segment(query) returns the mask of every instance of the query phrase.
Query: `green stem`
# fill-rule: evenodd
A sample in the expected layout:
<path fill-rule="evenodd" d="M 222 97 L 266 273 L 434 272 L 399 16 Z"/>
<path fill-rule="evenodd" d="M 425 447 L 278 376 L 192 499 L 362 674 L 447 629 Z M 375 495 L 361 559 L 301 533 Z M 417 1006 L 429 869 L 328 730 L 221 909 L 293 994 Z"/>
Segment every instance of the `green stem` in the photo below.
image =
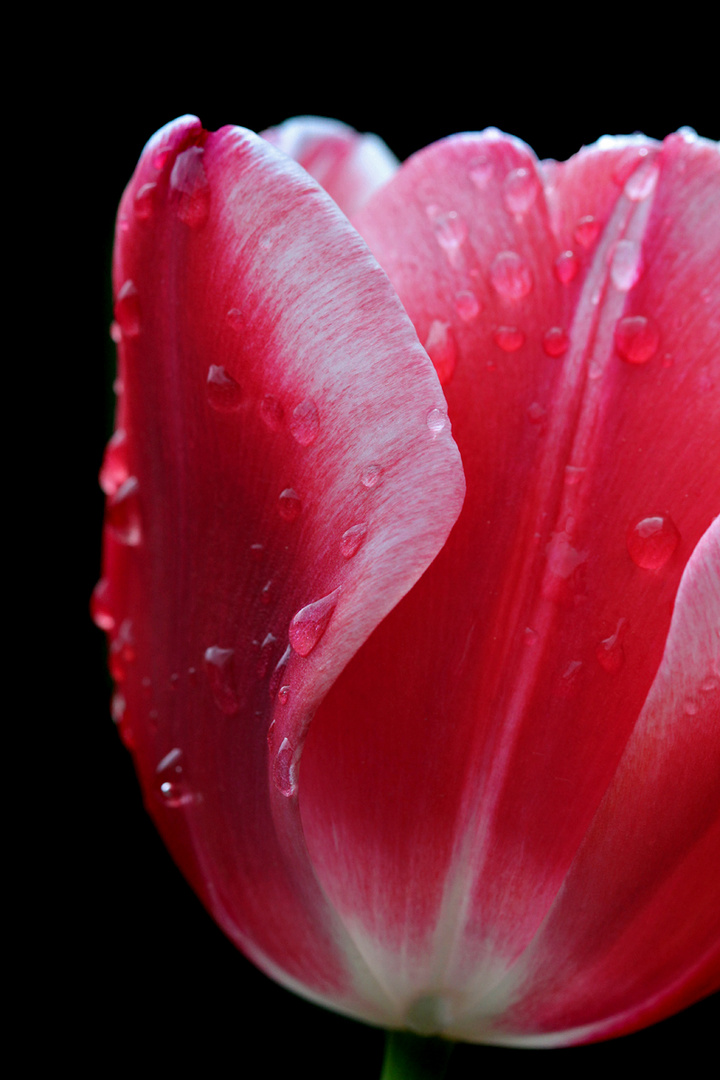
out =
<path fill-rule="evenodd" d="M 387 1035 L 385 1057 L 381 1080 L 441 1080 L 445 1075 L 451 1052 L 454 1044 L 438 1038 L 427 1038 L 407 1032 L 389 1031 Z"/>

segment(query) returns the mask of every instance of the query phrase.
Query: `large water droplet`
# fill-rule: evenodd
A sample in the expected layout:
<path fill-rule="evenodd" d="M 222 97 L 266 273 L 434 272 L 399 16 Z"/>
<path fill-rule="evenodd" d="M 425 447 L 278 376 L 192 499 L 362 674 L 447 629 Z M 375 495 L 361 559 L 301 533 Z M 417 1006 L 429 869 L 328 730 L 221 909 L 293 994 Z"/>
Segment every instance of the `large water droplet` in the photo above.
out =
<path fill-rule="evenodd" d="M 283 424 L 284 414 L 283 406 L 275 396 L 267 394 L 260 400 L 259 407 L 260 415 L 266 426 L 272 430 L 279 430 Z"/>
<path fill-rule="evenodd" d="M 449 324 L 436 319 L 431 323 L 424 347 L 432 362 L 442 386 L 447 385 L 451 379 L 457 363 L 457 346 L 455 338 Z"/>
<path fill-rule="evenodd" d="M 428 411 L 426 419 L 427 426 L 434 438 L 443 431 L 447 423 L 447 414 L 442 410 L 438 408 L 433 408 Z"/>
<path fill-rule="evenodd" d="M 382 466 L 378 464 L 369 464 L 362 470 L 361 477 L 361 482 L 364 487 L 368 489 L 374 488 L 380 482 L 382 475 Z"/>
<path fill-rule="evenodd" d="M 205 669 L 208 680 L 216 705 L 226 715 L 234 715 L 238 710 L 239 704 L 235 687 L 235 679 L 233 658 L 235 650 L 222 648 L 217 645 L 207 648 L 204 654 Z"/>
<path fill-rule="evenodd" d="M 295 762 L 295 751 L 288 739 L 284 738 L 273 761 L 272 774 L 275 787 L 284 797 L 291 797 L 297 791 L 297 766 Z"/>
<path fill-rule="evenodd" d="M 641 248 L 639 243 L 634 240 L 622 239 L 616 244 L 613 254 L 610 269 L 611 280 L 617 289 L 622 292 L 628 292 L 636 283 L 640 277 L 643 269 Z"/>
<path fill-rule="evenodd" d="M 600 641 L 595 650 L 597 659 L 604 670 L 611 674 L 617 674 L 623 666 L 625 658 L 622 644 L 627 628 L 627 622 L 626 618 L 620 618 L 614 634 Z"/>
<path fill-rule="evenodd" d="M 145 221 L 151 218 L 154 212 L 157 189 L 157 185 L 154 181 L 142 185 L 135 194 L 134 203 L 135 215 L 138 220 Z"/>
<path fill-rule="evenodd" d="M 569 346 L 569 339 L 567 333 L 560 327 L 552 327 L 544 335 L 542 343 L 544 352 L 550 357 L 557 358 L 565 354 Z"/>
<path fill-rule="evenodd" d="M 599 235 L 600 225 L 598 221 L 591 215 L 585 215 L 577 221 L 574 231 L 574 240 L 584 248 L 589 248 L 595 241 Z"/>
<path fill-rule="evenodd" d="M 659 332 L 653 320 L 647 317 L 635 315 L 622 318 L 616 325 L 614 339 L 616 351 L 621 358 L 631 364 L 644 364 L 653 357 L 657 350 L 660 338 Z"/>
<path fill-rule="evenodd" d="M 317 407 L 314 401 L 308 398 L 297 405 L 293 410 L 290 422 L 290 431 L 295 440 L 302 446 L 307 446 L 313 443 L 318 435 L 320 423 Z"/>
<path fill-rule="evenodd" d="M 495 329 L 493 333 L 493 338 L 496 344 L 505 352 L 511 353 L 520 349 L 525 341 L 525 333 L 516 327 L 502 326 Z"/>
<path fill-rule="evenodd" d="M 194 146 L 178 154 L 173 166 L 170 179 L 170 188 L 177 193 L 176 213 L 182 222 L 192 228 L 199 228 L 207 221 L 210 204 L 210 188 L 203 162 L 204 150 L 200 147 Z"/>
<path fill-rule="evenodd" d="M 183 773 L 183 754 L 179 748 L 174 748 L 157 764 L 155 781 L 157 790 L 163 802 L 170 808 L 178 808 L 191 805 L 196 801 L 195 797 L 188 789 L 186 779 Z"/>
<path fill-rule="evenodd" d="M 109 632 L 115 628 L 115 619 L 110 609 L 109 600 L 109 593 L 110 585 L 107 578 L 101 577 L 93 590 L 90 603 L 90 613 L 94 624 L 104 631 Z"/>
<path fill-rule="evenodd" d="M 210 365 L 208 372 L 206 384 L 206 390 L 208 401 L 213 409 L 222 413 L 236 412 L 242 404 L 242 393 L 241 388 L 237 381 L 228 374 L 223 366 L 215 365 Z"/>
<path fill-rule="evenodd" d="M 533 280 L 530 268 L 526 261 L 518 253 L 511 251 L 503 251 L 498 254 L 493 261 L 490 273 L 491 282 L 498 294 L 505 298 L 514 300 L 522 298 L 529 294 L 533 287 Z"/>
<path fill-rule="evenodd" d="M 567 250 L 559 255 L 555 261 L 554 266 L 555 275 L 559 282 L 563 284 L 569 283 L 576 277 L 580 267 L 580 261 L 573 251 Z"/>
<path fill-rule="evenodd" d="M 126 433 L 124 429 L 118 428 L 107 443 L 99 476 L 99 483 L 102 490 L 109 496 L 113 496 L 128 478 L 129 474 L 127 459 L 127 446 Z"/>
<path fill-rule="evenodd" d="M 503 186 L 503 200 L 507 209 L 512 213 L 521 215 L 526 213 L 535 202 L 538 192 L 538 182 L 533 170 L 526 168 L 518 168 L 510 172 L 505 179 Z"/>
<path fill-rule="evenodd" d="M 287 488 L 281 492 L 278 501 L 278 509 L 281 517 L 287 521 L 295 521 L 300 514 L 302 507 L 301 499 L 295 490 L 291 488 Z"/>
<path fill-rule="evenodd" d="M 127 279 L 118 293 L 114 307 L 114 316 L 123 338 L 134 338 L 140 333 L 140 309 L 137 289 L 132 281 Z"/>
<path fill-rule="evenodd" d="M 680 533 L 668 514 L 644 517 L 629 528 L 626 539 L 629 554 L 635 564 L 643 569 L 658 570 L 668 562 L 680 542 Z"/>
<path fill-rule="evenodd" d="M 116 539 L 129 546 L 137 546 L 141 543 L 142 537 L 138 495 L 139 485 L 137 477 L 129 477 L 108 500 L 106 510 L 106 518 L 109 529 Z"/>
<path fill-rule="evenodd" d="M 349 559 L 355 556 L 360 547 L 364 544 L 367 536 L 368 527 L 366 523 L 361 523 L 347 529 L 342 535 L 340 543 L 340 550 L 344 558 Z"/>
<path fill-rule="evenodd" d="M 659 175 L 659 168 L 656 162 L 647 158 L 631 173 L 624 185 L 624 193 L 632 201 L 639 202 L 648 197 L 655 189 Z"/>
<path fill-rule="evenodd" d="M 337 588 L 332 592 L 318 600 L 307 605 L 298 611 L 291 621 L 289 631 L 289 639 L 293 650 L 303 657 L 308 656 L 317 645 L 325 632 L 335 609 L 341 589 Z"/>

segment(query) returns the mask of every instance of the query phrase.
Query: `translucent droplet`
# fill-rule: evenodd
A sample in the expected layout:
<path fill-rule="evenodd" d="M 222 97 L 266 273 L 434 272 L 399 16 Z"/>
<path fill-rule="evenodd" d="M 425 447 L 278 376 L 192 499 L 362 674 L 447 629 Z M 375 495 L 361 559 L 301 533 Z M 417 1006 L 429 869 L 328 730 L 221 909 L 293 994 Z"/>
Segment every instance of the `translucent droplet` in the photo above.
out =
<path fill-rule="evenodd" d="M 283 424 L 284 414 L 283 406 L 275 396 L 268 394 L 261 399 L 259 406 L 260 415 L 266 426 L 272 430 L 279 430 Z"/>
<path fill-rule="evenodd" d="M 444 429 L 447 423 L 447 415 L 440 408 L 433 408 L 429 410 L 426 419 L 428 428 L 435 437 Z"/>
<path fill-rule="evenodd" d="M 449 383 L 455 370 L 457 359 L 457 346 L 455 338 L 449 324 L 435 319 L 431 324 L 424 347 L 430 358 L 440 381 L 443 386 Z"/>
<path fill-rule="evenodd" d="M 525 341 L 525 334 L 519 329 L 515 327 L 502 326 L 495 329 L 493 333 L 493 338 L 496 344 L 505 352 L 511 353 L 520 349 Z"/>
<path fill-rule="evenodd" d="M 233 664 L 234 650 L 221 648 L 217 645 L 207 648 L 204 654 L 205 669 L 208 680 L 216 705 L 226 715 L 233 715 L 238 711 L 239 705 L 235 687 L 234 662 Z"/>
<path fill-rule="evenodd" d="M 250 545 L 250 552 L 251 556 L 255 562 L 260 562 L 264 555 L 264 545 L 260 543 L 255 543 Z"/>
<path fill-rule="evenodd" d="M 156 768 L 156 788 L 165 805 L 172 808 L 178 808 L 192 804 L 195 800 L 192 794 L 188 791 L 186 782 L 183 772 L 183 758 L 182 751 L 178 748 L 174 748 L 160 761 Z"/>
<path fill-rule="evenodd" d="M 547 413 L 545 408 L 539 402 L 534 402 L 527 408 L 527 415 L 531 422 L 537 424 L 541 423 L 545 420 Z"/>
<path fill-rule="evenodd" d="M 138 492 L 139 484 L 136 477 L 128 477 L 112 497 L 108 499 L 106 510 L 106 518 L 109 529 L 116 539 L 129 546 L 138 546 L 142 539 Z"/>
<path fill-rule="evenodd" d="M 217 365 L 210 365 L 206 383 L 206 390 L 208 401 L 213 409 L 222 413 L 236 412 L 242 404 L 242 392 L 240 386 L 235 379 L 228 375 L 224 367 Z"/>
<path fill-rule="evenodd" d="M 123 428 L 118 428 L 113 434 L 106 447 L 99 475 L 99 483 L 102 490 L 109 496 L 113 496 L 128 478 L 129 474 L 127 459 L 127 446 L 126 433 Z"/>
<path fill-rule="evenodd" d="M 564 479 L 567 486 L 575 486 L 579 484 L 584 477 L 586 471 L 586 467 L 580 466 L 566 465 L 564 471 Z"/>
<path fill-rule="evenodd" d="M 699 711 L 699 707 L 698 703 L 694 699 L 688 698 L 684 704 L 684 712 L 688 715 L 692 716 L 697 714 Z"/>
<path fill-rule="evenodd" d="M 720 689 L 720 678 L 715 677 L 713 674 L 704 679 L 700 686 L 700 690 L 704 693 L 712 693 Z"/>
<path fill-rule="evenodd" d="M 291 621 L 289 631 L 289 640 L 294 651 L 304 657 L 310 654 L 324 635 L 334 611 L 338 600 L 340 589 L 338 588 L 329 594 L 314 602 L 307 605 L 298 611 Z"/>
<path fill-rule="evenodd" d="M 539 637 L 538 632 L 534 629 L 530 627 L 526 627 L 523 633 L 523 640 L 525 645 L 530 646 L 534 645 L 538 641 Z"/>
<path fill-rule="evenodd" d="M 110 609 L 109 600 L 109 591 L 110 587 L 108 579 L 101 577 L 93 590 L 90 603 L 90 613 L 94 624 L 104 631 L 109 632 L 115 628 L 115 619 Z"/>
<path fill-rule="evenodd" d="M 292 654 L 292 650 L 289 644 L 273 670 L 269 685 L 269 692 L 271 699 L 275 698 L 280 687 L 284 683 L 285 672 L 288 663 Z"/>
<path fill-rule="evenodd" d="M 511 213 L 521 215 L 526 213 L 535 202 L 538 192 L 538 182 L 533 170 L 526 168 L 518 168 L 510 172 L 505 179 L 503 186 L 503 199 L 506 207 Z"/>
<path fill-rule="evenodd" d="M 290 430 L 293 437 L 300 445 L 305 446 L 312 444 L 317 439 L 320 423 L 317 407 L 312 399 L 305 399 L 294 408 L 290 422 Z"/>
<path fill-rule="evenodd" d="M 433 218 L 433 227 L 438 244 L 451 260 L 467 237 L 467 227 L 465 223 L 455 210 L 438 215 Z"/>
<path fill-rule="evenodd" d="M 644 364 L 655 355 L 659 344 L 660 337 L 658 329 L 653 320 L 644 316 L 630 316 L 620 319 L 615 328 L 614 340 L 617 353 L 623 360 L 633 364 Z"/>
<path fill-rule="evenodd" d="M 256 669 L 257 674 L 260 679 L 266 676 L 270 663 L 274 647 L 277 643 L 277 639 L 272 633 L 268 633 L 264 639 L 260 647 L 260 657 Z"/>
<path fill-rule="evenodd" d="M 117 682 L 122 682 L 126 676 L 127 667 L 135 661 L 136 653 L 131 619 L 124 619 L 119 626 L 110 646 L 108 657 L 108 665 L 112 678 Z"/>
<path fill-rule="evenodd" d="M 235 331 L 239 332 L 244 328 L 245 322 L 242 311 L 237 308 L 232 308 L 227 311 L 226 318 L 228 323 Z"/>
<path fill-rule="evenodd" d="M 281 517 L 287 521 L 292 521 L 296 520 L 300 513 L 302 508 L 302 504 L 299 495 L 291 488 L 287 488 L 281 492 L 278 501 L 278 509 Z"/>
<path fill-rule="evenodd" d="M 555 275 L 558 281 L 563 284 L 567 284 L 576 277 L 580 267 L 580 263 L 578 258 L 572 250 L 566 250 L 559 255 L 555 261 L 554 266 Z"/>
<path fill-rule="evenodd" d="M 643 268 L 641 247 L 637 241 L 622 239 L 616 245 L 613 254 L 610 269 L 611 280 L 616 288 L 622 292 L 627 292 L 634 286 L 641 276 Z"/>
<path fill-rule="evenodd" d="M 135 215 L 138 220 L 145 221 L 152 217 L 154 210 L 157 187 L 156 182 L 150 182 L 142 185 L 138 190 L 135 195 L 134 203 Z"/>
<path fill-rule="evenodd" d="M 455 307 L 458 314 L 464 322 L 470 322 L 475 319 L 481 310 L 481 306 L 477 298 L 474 293 L 468 290 L 464 290 L 457 293 L 455 297 Z"/>
<path fill-rule="evenodd" d="M 353 557 L 366 540 L 368 527 L 366 523 L 361 523 L 347 529 L 342 535 L 340 543 L 340 550 L 344 558 L 349 559 Z"/>
<path fill-rule="evenodd" d="M 176 210 L 177 216 L 183 223 L 192 228 L 201 228 L 207 220 L 210 206 L 210 188 L 203 162 L 204 151 L 201 147 L 193 146 L 177 155 L 170 177 L 170 187 L 177 194 Z"/>
<path fill-rule="evenodd" d="M 596 240 L 599 234 L 600 228 L 599 222 L 591 215 L 587 215 L 580 218 L 576 224 L 574 231 L 574 238 L 578 244 L 585 248 L 589 248 Z"/>
<path fill-rule="evenodd" d="M 555 358 L 561 357 L 567 351 L 569 344 L 569 339 L 565 331 L 560 327 L 551 327 L 545 334 L 543 338 L 543 349 L 546 355 Z"/>
<path fill-rule="evenodd" d="M 374 488 L 380 481 L 382 474 L 382 467 L 378 464 L 370 464 L 363 469 L 361 475 L 361 482 L 364 487 L 368 489 Z"/>
<path fill-rule="evenodd" d="M 599 642 L 595 650 L 597 659 L 604 670 L 611 674 L 618 674 L 624 663 L 625 657 L 622 643 L 627 627 L 627 621 L 624 617 L 618 621 L 615 633 Z"/>
<path fill-rule="evenodd" d="M 261 603 L 265 605 L 269 605 L 273 597 L 273 580 L 271 579 L 264 585 L 261 591 L 260 596 Z"/>
<path fill-rule="evenodd" d="M 478 190 L 485 190 L 488 186 L 494 175 L 494 166 L 492 162 L 484 158 L 478 158 L 470 167 L 469 173 L 471 181 Z"/>
<path fill-rule="evenodd" d="M 117 345 L 122 341 L 122 332 L 121 328 L 117 322 L 114 319 L 111 323 L 109 330 L 109 334 L 112 341 Z"/>
<path fill-rule="evenodd" d="M 297 767 L 294 760 L 295 752 L 289 740 L 284 737 L 273 762 L 272 774 L 275 787 L 284 797 L 291 797 L 297 791 Z"/>
<path fill-rule="evenodd" d="M 648 158 L 642 162 L 630 175 L 624 185 L 624 193 L 632 201 L 639 202 L 648 197 L 655 189 L 659 175 L 659 168 L 656 162 Z"/>
<path fill-rule="evenodd" d="M 530 268 L 525 260 L 518 253 L 511 251 L 503 251 L 498 254 L 493 261 L 490 272 L 491 283 L 500 296 L 517 301 L 529 294 L 533 287 L 533 280 Z"/>
<path fill-rule="evenodd" d="M 140 310 L 137 290 L 132 280 L 127 279 L 119 291 L 114 307 L 114 317 L 121 330 L 123 339 L 136 337 L 140 331 Z"/>
<path fill-rule="evenodd" d="M 289 685 L 282 685 L 279 689 L 277 695 L 277 700 L 280 705 L 286 705 L 289 699 L 291 689 Z"/>
<path fill-rule="evenodd" d="M 166 164 L 171 152 L 171 148 L 165 147 L 157 150 L 153 157 L 153 166 L 158 171 L 162 171 Z"/>
<path fill-rule="evenodd" d="M 635 564 L 643 569 L 658 570 L 668 562 L 680 542 L 680 533 L 668 514 L 643 518 L 629 528 L 627 535 L 627 546 L 629 554 Z"/>

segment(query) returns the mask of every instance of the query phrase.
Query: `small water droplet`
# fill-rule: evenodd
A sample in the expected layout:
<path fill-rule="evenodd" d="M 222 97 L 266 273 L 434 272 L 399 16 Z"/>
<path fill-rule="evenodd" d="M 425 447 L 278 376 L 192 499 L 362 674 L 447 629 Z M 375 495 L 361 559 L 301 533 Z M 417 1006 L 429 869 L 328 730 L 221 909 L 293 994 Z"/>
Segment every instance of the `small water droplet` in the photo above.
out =
<path fill-rule="evenodd" d="M 119 427 L 113 434 L 107 444 L 99 476 L 99 483 L 102 490 L 109 496 L 113 496 L 128 478 L 129 472 L 127 458 L 126 431 Z"/>
<path fill-rule="evenodd" d="M 173 808 L 178 808 L 192 804 L 195 800 L 194 796 L 187 790 L 187 786 L 183 771 L 183 758 L 182 751 L 178 748 L 174 748 L 157 764 L 155 781 L 158 793 L 166 806 Z"/>
<path fill-rule="evenodd" d="M 233 307 L 227 311 L 226 319 L 231 328 L 237 332 L 240 332 L 244 328 L 245 322 L 242 311 L 240 309 Z"/>
<path fill-rule="evenodd" d="M 470 165 L 469 173 L 471 181 L 478 190 L 485 190 L 494 176 L 494 166 L 492 162 L 484 158 L 479 158 Z"/>
<path fill-rule="evenodd" d="M 585 215 L 577 221 L 574 231 L 574 238 L 578 244 L 585 248 L 589 248 L 595 241 L 599 235 L 600 225 L 598 221 L 591 215 Z"/>
<path fill-rule="evenodd" d="M 704 693 L 712 693 L 720 688 L 720 680 L 714 676 L 711 675 L 704 679 L 700 686 L 700 690 Z"/>
<path fill-rule="evenodd" d="M 208 219 L 210 204 L 210 187 L 203 163 L 204 150 L 200 147 L 194 146 L 178 154 L 173 166 L 170 179 L 170 187 L 177 195 L 176 212 L 179 219 L 190 228 L 201 228 Z"/>
<path fill-rule="evenodd" d="M 250 554 L 253 561 L 260 562 L 264 556 L 264 545 L 260 543 L 255 543 L 250 545 Z"/>
<path fill-rule="evenodd" d="M 135 214 L 137 219 L 141 221 L 145 221 L 150 219 L 154 213 L 157 185 L 154 181 L 142 185 L 135 194 L 134 203 Z"/>
<path fill-rule="evenodd" d="M 275 698 L 279 689 L 283 682 L 287 665 L 292 654 L 292 650 L 289 644 L 273 670 L 269 685 L 269 694 L 272 700 Z"/>
<path fill-rule="evenodd" d="M 219 709 L 226 715 L 234 715 L 238 710 L 239 704 L 235 688 L 234 663 L 233 664 L 234 650 L 222 648 L 217 645 L 207 648 L 204 654 L 205 670 L 214 700 Z"/>
<path fill-rule="evenodd" d="M 527 410 L 527 415 L 531 422 L 537 424 L 541 423 L 545 420 L 547 413 L 545 408 L 539 402 L 532 402 Z"/>
<path fill-rule="evenodd" d="M 366 523 L 361 523 L 347 529 L 342 535 L 340 543 L 340 548 L 342 556 L 347 559 L 353 558 L 366 539 L 368 527 Z"/>
<path fill-rule="evenodd" d="M 464 322 L 470 322 L 476 318 L 481 309 L 480 303 L 474 293 L 468 290 L 464 290 L 457 293 L 455 297 L 455 307 L 458 314 Z"/>
<path fill-rule="evenodd" d="M 374 488 L 380 481 L 382 474 L 382 467 L 378 464 L 370 464 L 364 468 L 361 474 L 361 482 L 364 487 L 368 489 Z"/>
<path fill-rule="evenodd" d="M 433 216 L 433 227 L 437 242 L 451 261 L 455 259 L 459 249 L 467 237 L 467 226 L 455 210 Z"/>
<path fill-rule="evenodd" d="M 656 324 L 648 317 L 635 315 L 624 317 L 618 321 L 615 330 L 614 339 L 616 351 L 621 358 L 631 364 L 644 364 L 654 356 L 658 348 L 660 337 Z"/>
<path fill-rule="evenodd" d="M 277 431 L 282 427 L 284 416 L 284 410 L 282 405 L 278 399 L 273 395 L 267 394 L 260 400 L 259 407 L 260 416 L 268 428 Z"/>
<path fill-rule="evenodd" d="M 523 640 L 525 645 L 530 646 L 534 645 L 537 641 L 539 637 L 537 631 L 530 627 L 526 627 L 523 634 Z"/>
<path fill-rule="evenodd" d="M 301 500 L 296 491 L 290 487 L 281 492 L 278 501 L 278 509 L 281 517 L 285 520 L 290 522 L 296 520 L 300 513 L 302 508 Z"/>
<path fill-rule="evenodd" d="M 628 178 L 624 186 L 624 193 L 631 201 L 640 202 L 647 198 L 655 189 L 659 175 L 659 168 L 656 162 L 647 158 L 641 162 Z"/>
<path fill-rule="evenodd" d="M 297 767 L 294 760 L 295 752 L 289 740 L 284 738 L 274 759 L 272 772 L 274 785 L 282 795 L 288 798 L 294 795 L 297 789 Z"/>
<path fill-rule="evenodd" d="M 566 465 L 564 471 L 564 477 L 565 483 L 569 486 L 577 486 L 582 480 L 586 471 L 586 467 L 569 465 Z"/>
<path fill-rule="evenodd" d="M 426 419 L 427 427 L 434 437 L 444 430 L 447 423 L 447 415 L 440 408 L 433 408 L 429 410 Z"/>
<path fill-rule="evenodd" d="M 256 669 L 257 674 L 260 679 L 266 676 L 277 640 L 273 633 L 268 633 L 264 639 L 260 647 L 260 657 Z"/>
<path fill-rule="evenodd" d="M 234 378 L 228 374 L 223 366 L 217 365 L 210 365 L 208 372 L 206 384 L 206 390 L 208 401 L 213 409 L 221 413 L 230 413 L 238 410 L 242 403 L 242 392 L 240 386 Z"/>
<path fill-rule="evenodd" d="M 558 358 L 565 354 L 569 346 L 569 339 L 567 333 L 560 327 L 552 327 L 544 335 L 542 344 L 544 352 L 549 356 L 554 358 Z"/>
<path fill-rule="evenodd" d="M 308 398 L 298 404 L 293 410 L 290 422 L 290 431 L 295 440 L 302 446 L 307 446 L 313 443 L 317 438 L 320 424 L 318 410 L 313 400 Z"/>
<path fill-rule="evenodd" d="M 271 578 L 263 587 L 260 594 L 261 603 L 265 605 L 269 605 L 273 597 L 273 581 Z"/>
<path fill-rule="evenodd" d="M 699 707 L 698 703 L 694 699 L 688 698 L 684 704 L 684 710 L 686 714 L 692 716 L 696 715 L 699 711 Z"/>
<path fill-rule="evenodd" d="M 120 328 L 123 339 L 137 337 L 140 331 L 140 309 L 137 289 L 132 281 L 128 278 L 119 291 L 114 307 L 114 316 L 117 323 Z"/>
<path fill-rule="evenodd" d="M 680 533 L 668 514 L 644 517 L 629 528 L 627 535 L 627 546 L 629 554 L 635 564 L 643 569 L 658 570 L 668 562 L 680 542 Z"/>
<path fill-rule="evenodd" d="M 457 359 L 457 346 L 455 338 L 449 324 L 435 319 L 431 324 L 424 347 L 432 362 L 440 382 L 444 386 L 449 383 L 455 370 Z"/>
<path fill-rule="evenodd" d="M 643 270 L 641 245 L 636 241 L 623 239 L 616 244 L 611 261 L 610 272 L 611 279 L 615 287 L 622 292 L 627 292 L 638 282 Z"/>
<path fill-rule="evenodd" d="M 530 268 L 526 261 L 517 253 L 513 251 L 502 251 L 494 258 L 490 272 L 491 282 L 498 294 L 505 298 L 515 300 L 520 299 L 528 295 L 533 287 L 533 280 Z"/>
<path fill-rule="evenodd" d="M 108 500 L 106 508 L 106 518 L 109 529 L 116 539 L 129 546 L 138 546 L 142 539 L 138 492 L 139 484 L 136 477 L 129 477 Z"/>
<path fill-rule="evenodd" d="M 171 152 L 170 148 L 167 147 L 163 148 L 159 148 L 154 155 L 152 161 L 154 168 L 158 171 L 162 171 L 166 164 Z"/>
<path fill-rule="evenodd" d="M 625 660 L 623 641 L 627 628 L 627 622 L 626 618 L 620 618 L 614 634 L 600 641 L 596 647 L 595 653 L 598 661 L 605 671 L 611 674 L 617 674 L 621 669 Z"/>
<path fill-rule="evenodd" d="M 493 333 L 493 338 L 496 344 L 500 348 L 505 352 L 510 353 L 517 351 L 522 347 L 525 341 L 525 336 L 524 332 L 515 327 L 502 326 L 495 329 Z"/>
<path fill-rule="evenodd" d="M 110 583 L 107 578 L 101 577 L 92 592 L 90 603 L 90 614 L 95 625 L 102 630 L 108 632 L 112 631 L 115 626 L 115 619 L 110 609 L 109 598 Z"/>
<path fill-rule="evenodd" d="M 294 651 L 305 658 L 310 654 L 324 635 L 337 604 L 340 589 L 338 588 L 320 599 L 307 605 L 299 610 L 292 619 L 289 630 L 289 640 Z"/>
<path fill-rule="evenodd" d="M 118 628 L 116 634 L 111 643 L 108 656 L 108 665 L 112 678 L 117 682 L 121 682 L 125 679 L 127 666 L 133 663 L 136 658 L 136 653 L 131 619 L 124 619 Z"/>
<path fill-rule="evenodd" d="M 503 186 L 503 198 L 505 205 L 509 212 L 520 215 L 524 214 L 531 208 L 535 201 L 538 193 L 538 182 L 533 170 L 526 168 L 518 168 L 510 172 L 505 179 Z"/>
<path fill-rule="evenodd" d="M 554 266 L 555 275 L 558 281 L 563 284 L 569 283 L 576 277 L 580 267 L 580 262 L 578 258 L 572 250 L 566 250 L 559 255 L 555 261 Z"/>
<path fill-rule="evenodd" d="M 280 705 L 286 705 L 289 699 L 290 693 L 290 685 L 282 685 L 279 689 L 277 695 L 277 700 Z"/>

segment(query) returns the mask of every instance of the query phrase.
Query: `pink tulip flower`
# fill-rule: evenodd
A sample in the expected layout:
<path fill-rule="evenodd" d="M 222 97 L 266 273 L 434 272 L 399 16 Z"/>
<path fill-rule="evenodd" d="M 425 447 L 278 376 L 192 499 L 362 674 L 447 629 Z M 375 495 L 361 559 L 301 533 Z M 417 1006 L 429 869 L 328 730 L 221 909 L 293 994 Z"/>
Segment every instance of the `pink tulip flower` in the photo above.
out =
<path fill-rule="evenodd" d="M 260 137 L 237 127 L 210 133 L 186 116 L 159 131 L 146 147 L 120 205 L 114 263 L 115 325 L 119 357 L 117 421 L 100 476 L 107 497 L 103 575 L 94 595 L 94 619 L 108 632 L 115 721 L 134 758 L 149 811 L 179 866 L 223 930 L 268 975 L 311 1000 L 376 1025 L 465 1041 L 539 1047 L 590 1042 L 633 1031 L 679 1010 L 720 987 L 720 157 L 718 146 L 683 130 L 660 143 L 639 136 L 603 139 L 563 164 L 538 161 L 526 144 L 493 130 L 443 139 L 399 166 L 380 142 L 328 121 L 294 120 Z"/>

